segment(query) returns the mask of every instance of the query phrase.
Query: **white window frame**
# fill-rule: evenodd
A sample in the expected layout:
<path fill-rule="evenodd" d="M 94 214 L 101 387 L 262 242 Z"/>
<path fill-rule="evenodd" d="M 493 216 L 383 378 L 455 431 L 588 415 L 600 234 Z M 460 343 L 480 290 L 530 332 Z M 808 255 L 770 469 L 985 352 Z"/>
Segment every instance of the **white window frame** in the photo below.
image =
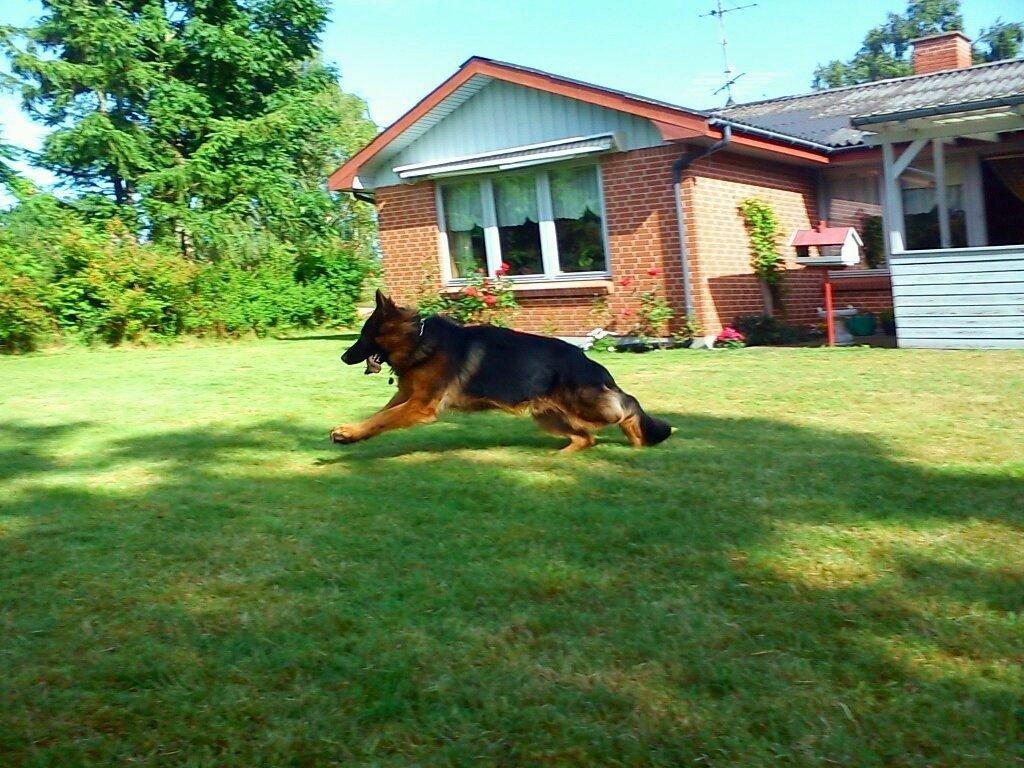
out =
<path fill-rule="evenodd" d="M 536 188 L 543 269 L 543 273 L 510 276 L 509 279 L 516 283 L 588 280 L 607 280 L 610 276 L 610 257 L 602 169 L 599 163 L 575 164 L 575 167 L 592 167 L 597 175 L 601 221 L 601 232 L 605 263 L 605 269 L 585 272 L 565 272 L 561 270 L 556 229 L 553 213 L 548 170 L 544 168 L 534 171 Z M 493 179 L 504 174 L 473 175 L 479 179 L 484 225 L 484 237 L 488 277 L 495 277 L 503 261 L 493 193 Z M 446 229 L 443 196 L 444 181 L 440 180 L 434 182 L 438 232 L 438 251 L 442 279 L 445 285 L 457 286 L 467 283 L 466 278 L 456 278 L 452 276 L 448 234 Z M 463 177 L 458 182 L 470 180 Z"/>

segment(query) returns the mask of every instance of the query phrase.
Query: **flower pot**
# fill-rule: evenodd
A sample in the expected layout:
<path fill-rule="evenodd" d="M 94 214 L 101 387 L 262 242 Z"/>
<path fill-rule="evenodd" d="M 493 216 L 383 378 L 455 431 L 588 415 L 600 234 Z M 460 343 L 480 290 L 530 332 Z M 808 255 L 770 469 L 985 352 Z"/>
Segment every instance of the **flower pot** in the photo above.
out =
<path fill-rule="evenodd" d="M 872 313 L 861 313 L 849 317 L 846 322 L 847 327 L 852 335 L 860 337 L 870 336 L 874 334 L 876 329 L 876 316 Z"/>

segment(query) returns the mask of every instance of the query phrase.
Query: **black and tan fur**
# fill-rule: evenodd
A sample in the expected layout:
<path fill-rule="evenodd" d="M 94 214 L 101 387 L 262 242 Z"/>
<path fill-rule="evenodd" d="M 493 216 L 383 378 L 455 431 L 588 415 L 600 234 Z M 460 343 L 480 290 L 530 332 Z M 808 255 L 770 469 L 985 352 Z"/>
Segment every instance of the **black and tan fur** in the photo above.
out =
<path fill-rule="evenodd" d="M 595 445 L 594 431 L 616 423 L 634 446 L 655 445 L 671 435 L 671 426 L 646 414 L 636 399 L 621 390 L 604 367 L 588 358 L 579 348 L 560 340 L 484 325 L 461 326 L 441 316 L 424 317 L 396 305 L 378 290 L 376 308 L 363 327 L 359 338 L 341 357 L 347 365 L 366 361 L 368 374 L 379 371 L 382 362 L 391 365 L 398 379 L 398 391 L 383 408 L 365 421 L 336 427 L 331 433 L 332 441 L 345 444 L 367 439 L 389 430 L 430 423 L 445 409 L 464 411 L 500 409 L 512 412 L 529 412 L 543 430 L 570 438 L 564 451 L 578 451 Z"/>

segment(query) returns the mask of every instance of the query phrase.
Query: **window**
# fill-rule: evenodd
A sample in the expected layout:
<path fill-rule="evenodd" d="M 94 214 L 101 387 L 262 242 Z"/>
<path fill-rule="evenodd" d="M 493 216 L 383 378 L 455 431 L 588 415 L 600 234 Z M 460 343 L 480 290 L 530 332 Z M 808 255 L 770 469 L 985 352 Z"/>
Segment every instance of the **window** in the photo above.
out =
<path fill-rule="evenodd" d="M 907 187 L 902 188 L 902 195 L 904 212 L 907 250 L 936 249 L 941 247 L 937 197 L 934 182 L 929 186 Z M 946 185 L 946 197 L 949 210 L 951 247 L 966 247 L 966 221 L 960 185 Z"/>
<path fill-rule="evenodd" d="M 585 272 L 605 269 L 605 258 L 602 227 L 600 190 L 598 177 L 593 168 L 554 169 L 549 175 L 549 182 L 560 264 L 563 272 Z"/>
<path fill-rule="evenodd" d="M 492 275 L 503 262 L 508 264 L 510 277 L 522 279 L 552 279 L 590 274 L 605 275 L 607 271 L 600 175 L 597 165 L 563 167 L 540 171 L 503 174 L 438 185 L 439 218 L 447 248 L 445 258 L 451 279 L 457 280 L 479 268 Z"/>
<path fill-rule="evenodd" d="M 483 203 L 479 186 L 477 182 L 458 183 L 442 187 L 442 205 L 444 213 L 443 227 L 447 234 L 449 267 L 453 278 L 465 277 L 478 269 L 486 269 L 486 255 L 484 233 Z"/>
<path fill-rule="evenodd" d="M 501 256 L 500 260 L 508 264 L 510 276 L 544 274 L 536 182 L 535 174 L 515 174 L 493 178 L 492 185 Z"/>

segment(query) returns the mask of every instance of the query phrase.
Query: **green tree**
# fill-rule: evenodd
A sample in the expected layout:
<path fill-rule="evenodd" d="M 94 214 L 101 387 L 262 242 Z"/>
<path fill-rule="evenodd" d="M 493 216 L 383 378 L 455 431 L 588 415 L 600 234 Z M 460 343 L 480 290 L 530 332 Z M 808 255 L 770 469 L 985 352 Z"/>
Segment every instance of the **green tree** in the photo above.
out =
<path fill-rule="evenodd" d="M 364 205 L 325 192 L 326 173 L 375 132 L 361 100 L 340 90 L 337 73 L 319 61 L 318 43 L 328 15 L 325 0 L 42 0 L 43 14 L 34 27 L 0 30 L 26 109 L 52 128 L 37 159 L 83 193 L 96 192 L 129 209 L 119 216 L 137 232 L 174 245 L 191 258 L 215 259 L 275 243 L 298 250 L 344 247 L 355 255 L 369 253 L 370 213 Z"/>
<path fill-rule="evenodd" d="M 1004 22 L 998 17 L 993 24 L 981 31 L 975 43 L 974 52 L 974 59 L 976 63 L 994 62 L 1019 57 L 1024 47 L 1024 23 L 1018 22 Z"/>
<path fill-rule="evenodd" d="M 834 60 L 818 66 L 814 71 L 812 87 L 818 89 L 852 85 L 912 74 L 912 68 L 909 61 L 910 41 L 919 37 L 955 30 L 962 30 L 963 24 L 959 0 L 910 0 L 903 14 L 889 13 L 885 22 L 870 29 L 854 57 L 848 61 Z"/>

